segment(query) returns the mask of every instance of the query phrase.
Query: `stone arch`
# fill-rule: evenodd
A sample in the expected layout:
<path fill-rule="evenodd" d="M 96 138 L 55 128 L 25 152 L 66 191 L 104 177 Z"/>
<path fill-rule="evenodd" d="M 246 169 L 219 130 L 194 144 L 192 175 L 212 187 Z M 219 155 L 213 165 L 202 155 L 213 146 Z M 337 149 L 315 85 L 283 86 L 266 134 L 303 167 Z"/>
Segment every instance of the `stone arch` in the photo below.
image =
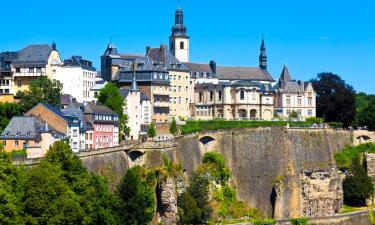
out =
<path fill-rule="evenodd" d="M 136 150 L 129 152 L 128 155 L 132 162 L 134 162 L 138 159 L 142 157 L 144 154 L 143 152 Z"/>
<path fill-rule="evenodd" d="M 265 109 L 263 112 L 263 119 L 266 120 L 271 120 L 273 115 L 272 116 L 272 111 L 268 109 Z"/>
<path fill-rule="evenodd" d="M 275 188 L 276 187 L 272 187 L 272 189 L 270 197 L 270 201 L 272 212 L 272 218 L 276 217 L 275 216 L 275 210 L 277 195 Z"/>
<path fill-rule="evenodd" d="M 238 113 L 240 119 L 244 119 L 247 118 L 247 110 L 245 109 L 240 109 L 239 108 Z"/>
<path fill-rule="evenodd" d="M 257 110 L 255 109 L 251 109 L 250 112 L 250 118 L 252 118 L 253 119 L 257 117 Z"/>
<path fill-rule="evenodd" d="M 214 138 L 210 136 L 205 136 L 199 139 L 200 143 L 204 144 L 202 145 L 207 145 L 216 140 L 214 139 L 216 138 Z"/>
<path fill-rule="evenodd" d="M 360 140 L 361 139 L 365 141 L 371 140 L 371 138 L 369 136 L 365 135 L 360 135 L 362 136 L 358 136 L 357 139 Z"/>

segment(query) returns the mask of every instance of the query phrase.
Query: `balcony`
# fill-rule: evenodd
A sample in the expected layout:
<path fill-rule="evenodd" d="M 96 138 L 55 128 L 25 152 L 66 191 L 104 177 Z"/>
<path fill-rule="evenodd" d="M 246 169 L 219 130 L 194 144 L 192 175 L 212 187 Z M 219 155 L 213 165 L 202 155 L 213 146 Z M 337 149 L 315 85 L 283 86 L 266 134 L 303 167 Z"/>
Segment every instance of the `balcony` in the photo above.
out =
<path fill-rule="evenodd" d="M 157 101 L 153 103 L 153 106 L 156 107 L 170 107 L 170 102 L 168 102 L 162 101 L 164 102 L 160 101 Z"/>

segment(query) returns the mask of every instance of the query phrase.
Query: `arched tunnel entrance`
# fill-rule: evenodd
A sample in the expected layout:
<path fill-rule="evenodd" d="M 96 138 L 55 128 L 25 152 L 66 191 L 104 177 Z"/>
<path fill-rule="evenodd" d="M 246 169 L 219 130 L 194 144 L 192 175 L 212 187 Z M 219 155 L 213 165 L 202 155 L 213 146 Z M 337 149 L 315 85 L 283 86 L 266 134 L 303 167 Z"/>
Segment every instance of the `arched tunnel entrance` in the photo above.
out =
<path fill-rule="evenodd" d="M 135 150 L 130 152 L 129 151 L 128 155 L 132 162 L 136 161 L 137 159 L 144 155 L 144 153 L 140 151 Z"/>

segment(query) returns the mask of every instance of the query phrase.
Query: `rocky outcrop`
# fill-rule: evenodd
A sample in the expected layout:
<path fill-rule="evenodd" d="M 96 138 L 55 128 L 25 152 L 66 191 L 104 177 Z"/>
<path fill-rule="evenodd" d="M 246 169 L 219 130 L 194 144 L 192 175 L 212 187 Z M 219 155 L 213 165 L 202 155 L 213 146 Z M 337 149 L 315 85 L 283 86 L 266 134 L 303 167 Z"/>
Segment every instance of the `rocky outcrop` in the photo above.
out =
<path fill-rule="evenodd" d="M 333 168 L 329 170 L 305 170 L 301 172 L 302 195 L 303 197 L 303 212 L 304 216 L 309 217 L 323 217 L 335 215 L 339 212 L 343 205 L 343 195 L 342 180 L 339 173 L 337 169 Z"/>
<path fill-rule="evenodd" d="M 175 179 L 171 177 L 167 177 L 159 182 L 158 187 L 158 208 L 159 206 L 158 213 L 158 221 L 162 222 L 163 224 L 168 225 L 176 224 L 177 220 L 177 214 L 178 210 L 177 205 L 177 198 L 178 196 L 176 187 L 176 183 Z"/>

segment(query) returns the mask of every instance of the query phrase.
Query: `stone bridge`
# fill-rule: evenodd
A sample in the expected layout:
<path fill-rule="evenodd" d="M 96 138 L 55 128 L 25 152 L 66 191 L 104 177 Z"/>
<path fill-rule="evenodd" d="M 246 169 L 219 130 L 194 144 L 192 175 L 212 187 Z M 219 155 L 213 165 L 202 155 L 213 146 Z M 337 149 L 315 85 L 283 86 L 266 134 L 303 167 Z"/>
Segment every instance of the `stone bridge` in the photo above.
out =
<path fill-rule="evenodd" d="M 356 145 L 362 144 L 365 143 L 375 143 L 375 132 L 373 132 L 366 130 L 354 130 L 353 133 L 353 144 Z"/>

